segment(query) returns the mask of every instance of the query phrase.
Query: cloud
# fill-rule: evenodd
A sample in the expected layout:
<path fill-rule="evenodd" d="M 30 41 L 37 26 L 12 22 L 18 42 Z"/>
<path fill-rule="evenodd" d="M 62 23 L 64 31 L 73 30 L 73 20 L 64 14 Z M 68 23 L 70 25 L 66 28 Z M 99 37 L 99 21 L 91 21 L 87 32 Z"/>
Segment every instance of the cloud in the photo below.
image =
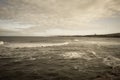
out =
<path fill-rule="evenodd" d="M 16 22 L 19 22 L 23 24 L 28 24 L 33 26 L 21 30 L 26 31 L 33 33 L 37 32 L 42 33 L 49 30 L 54 29 L 59 29 L 62 31 L 63 29 L 68 30 L 81 30 L 81 31 L 86 29 L 86 30 L 90 29 L 90 30 L 102 25 L 95 25 L 90 22 L 95 22 L 106 18 L 117 17 L 120 15 L 120 0 L 0 0 L 0 19 L 3 20 L 12 20 Z M 120 25 L 119 23 L 115 23 L 115 24 Z M 20 28 L 23 27 L 21 24 Z M 23 33 L 25 33 L 24 31 Z"/>
<path fill-rule="evenodd" d="M 15 35 L 17 32 L 18 31 L 13 31 L 6 29 L 4 29 L 0 28 L 0 36 L 2 36 L 7 35 L 7 36 L 11 35 Z"/>
<path fill-rule="evenodd" d="M 43 0 L 45 1 L 41 0 L 4 0 L 4 1 L 2 0 L 2 3 L 0 4 L 4 4 L 0 7 L 1 11 L 2 9 L 1 14 L 3 13 L 7 13 L 2 15 L 7 15 L 9 16 L 5 16 L 3 17 L 7 17 L 9 18 L 10 16 L 14 18 L 20 18 L 22 16 L 27 17 L 31 17 L 29 18 L 37 16 L 39 18 L 43 16 L 42 14 L 47 15 L 49 17 L 60 17 L 62 18 L 78 16 L 89 17 L 89 15 L 92 15 L 92 17 L 104 16 L 107 16 L 109 14 L 111 15 L 115 13 L 120 11 L 120 5 L 119 7 L 120 1 L 118 0 Z M 107 11 L 108 12 L 110 12 L 106 15 L 105 15 Z"/>

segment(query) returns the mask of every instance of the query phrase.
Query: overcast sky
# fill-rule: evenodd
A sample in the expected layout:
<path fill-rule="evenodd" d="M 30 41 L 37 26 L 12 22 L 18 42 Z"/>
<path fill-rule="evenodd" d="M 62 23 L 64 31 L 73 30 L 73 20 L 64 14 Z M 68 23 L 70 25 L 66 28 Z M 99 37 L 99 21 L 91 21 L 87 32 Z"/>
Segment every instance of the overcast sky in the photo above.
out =
<path fill-rule="evenodd" d="M 76 35 L 95 34 L 100 34 L 115 33 L 120 32 L 120 0 L 0 0 L 0 36 L 42 36 L 61 35 Z"/>

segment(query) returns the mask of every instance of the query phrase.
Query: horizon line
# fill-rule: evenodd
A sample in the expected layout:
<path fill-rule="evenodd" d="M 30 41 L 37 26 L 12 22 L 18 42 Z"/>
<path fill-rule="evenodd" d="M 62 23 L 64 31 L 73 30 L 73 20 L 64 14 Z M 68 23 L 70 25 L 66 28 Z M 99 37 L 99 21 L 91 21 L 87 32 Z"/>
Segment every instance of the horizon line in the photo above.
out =
<path fill-rule="evenodd" d="M 82 37 L 87 36 L 96 36 L 103 35 L 116 34 L 120 34 L 120 32 L 116 32 L 118 33 L 108 33 L 102 34 L 98 34 L 94 33 L 96 34 L 91 34 L 81 35 L 77 34 L 79 35 L 52 35 L 46 36 L 48 35 L 44 36 L 39 36 L 35 35 L 31 36 L 33 35 L 20 35 L 16 36 L 12 35 L 0 35 L 0 37 L 58 37 L 71 36 L 78 36 Z"/>

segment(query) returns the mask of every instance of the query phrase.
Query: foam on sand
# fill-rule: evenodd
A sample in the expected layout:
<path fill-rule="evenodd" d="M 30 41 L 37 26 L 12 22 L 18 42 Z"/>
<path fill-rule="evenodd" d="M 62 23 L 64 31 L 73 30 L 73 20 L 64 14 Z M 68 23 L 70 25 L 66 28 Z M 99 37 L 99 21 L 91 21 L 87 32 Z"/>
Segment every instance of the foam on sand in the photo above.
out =
<path fill-rule="evenodd" d="M 19 48 L 28 47 L 42 47 L 55 46 L 60 46 L 70 44 L 68 42 L 65 42 L 61 43 L 11 43 L 5 46 L 15 48 L 17 47 Z"/>

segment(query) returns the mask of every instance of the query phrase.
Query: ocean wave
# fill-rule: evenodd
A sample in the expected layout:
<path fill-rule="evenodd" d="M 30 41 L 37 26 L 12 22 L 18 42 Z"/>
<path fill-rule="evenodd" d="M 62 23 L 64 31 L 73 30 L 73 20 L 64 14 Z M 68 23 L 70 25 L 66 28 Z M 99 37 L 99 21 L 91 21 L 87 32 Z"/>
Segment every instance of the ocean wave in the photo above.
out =
<path fill-rule="evenodd" d="M 68 45 L 70 43 L 66 42 L 62 42 L 64 43 L 10 43 L 7 45 L 5 46 L 8 47 L 16 48 L 19 47 L 17 48 L 30 47 L 43 47 L 56 46 Z"/>

